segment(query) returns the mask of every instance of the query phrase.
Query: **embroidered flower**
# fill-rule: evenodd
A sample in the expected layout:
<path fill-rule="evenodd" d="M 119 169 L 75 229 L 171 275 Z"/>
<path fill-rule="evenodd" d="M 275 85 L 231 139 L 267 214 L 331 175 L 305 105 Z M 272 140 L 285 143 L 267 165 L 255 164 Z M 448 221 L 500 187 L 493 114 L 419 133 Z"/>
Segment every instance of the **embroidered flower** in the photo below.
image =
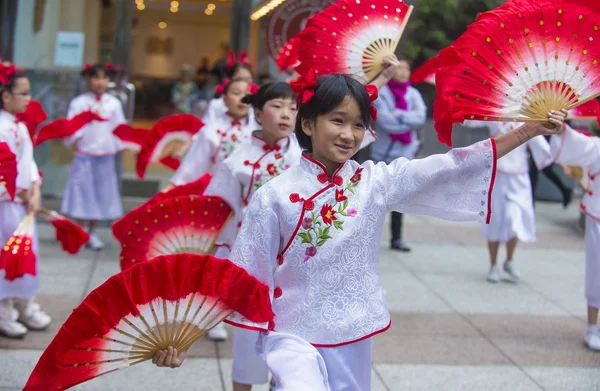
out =
<path fill-rule="evenodd" d="M 305 262 L 315 255 L 316 255 L 317 249 L 315 248 L 317 247 L 311 246 L 307 248 L 305 252 L 306 257 L 304 258 L 304 262 Z"/>
<path fill-rule="evenodd" d="M 344 195 L 344 190 L 342 189 L 336 189 L 335 194 L 335 198 L 336 202 L 342 202 L 346 200 L 347 200 L 347 196 Z"/>
<path fill-rule="evenodd" d="M 337 217 L 335 216 L 336 212 L 331 205 L 325 204 L 321 209 L 320 214 L 322 218 L 324 223 L 327 225 L 331 225 L 333 224 L 333 220 L 337 220 Z"/>
<path fill-rule="evenodd" d="M 232 141 L 236 142 L 237 140 L 238 142 L 238 138 L 236 134 L 233 134 L 231 137 Z"/>
<path fill-rule="evenodd" d="M 361 166 L 360 168 L 358 168 L 354 175 L 350 180 L 352 183 L 356 183 L 361 180 L 361 173 L 363 169 Z"/>
<path fill-rule="evenodd" d="M 283 155 L 281 153 L 277 153 L 274 155 L 275 159 L 279 159 L 283 158 Z"/>
<path fill-rule="evenodd" d="M 357 214 L 357 210 L 353 208 L 351 208 L 346 211 L 346 212 L 349 217 L 355 217 Z"/>
<path fill-rule="evenodd" d="M 269 175 L 274 176 L 278 174 L 277 167 L 273 164 L 271 163 L 267 165 L 267 170 L 269 174 Z"/>
<path fill-rule="evenodd" d="M 302 223 L 302 227 L 307 230 L 311 228 L 313 224 L 313 222 L 311 218 L 307 217 L 305 218 L 304 218 Z"/>
<path fill-rule="evenodd" d="M 257 182 L 261 180 L 262 179 L 262 175 L 259 173 L 257 173 L 254 178 L 254 181 L 258 181 Z"/>
<path fill-rule="evenodd" d="M 290 168 L 291 166 L 291 165 L 287 163 L 283 165 L 283 170 L 286 170 Z"/>

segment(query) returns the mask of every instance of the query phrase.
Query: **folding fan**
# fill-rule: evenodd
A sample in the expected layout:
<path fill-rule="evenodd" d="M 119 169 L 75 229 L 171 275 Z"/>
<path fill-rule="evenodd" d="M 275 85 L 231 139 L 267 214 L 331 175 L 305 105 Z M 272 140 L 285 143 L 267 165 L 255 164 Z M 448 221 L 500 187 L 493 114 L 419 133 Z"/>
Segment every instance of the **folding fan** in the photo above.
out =
<path fill-rule="evenodd" d="M 596 0 L 512 0 L 494 10 L 482 14 L 452 46 L 440 52 L 436 85 L 438 96 L 434 106 L 435 126 L 441 141 L 451 146 L 452 123 L 462 122 L 466 119 L 498 121 L 534 122 L 547 123 L 550 110 L 572 109 L 600 95 L 600 73 L 597 65 L 600 58 L 600 3 Z"/>
<path fill-rule="evenodd" d="M 49 221 L 56 231 L 56 240 L 60 242 L 63 250 L 71 254 L 77 254 L 82 246 L 89 242 L 90 238 L 89 234 L 80 226 L 63 216 L 54 211 L 45 209 L 41 209 L 39 214 Z"/>
<path fill-rule="evenodd" d="M 25 112 L 16 114 L 17 119 L 22 122 L 27 126 L 31 139 L 33 140 L 38 126 L 42 123 L 47 119 L 47 115 L 43 108 L 39 102 L 35 100 L 31 100 L 28 105 Z"/>
<path fill-rule="evenodd" d="M 301 46 L 301 41 L 297 35 L 288 41 L 281 49 L 276 60 L 276 64 L 279 68 L 281 72 L 293 69 L 300 65 L 299 56 L 299 50 Z"/>
<path fill-rule="evenodd" d="M 90 293 L 71 314 L 42 355 L 24 387 L 26 391 L 64 390 L 91 379 L 150 360 L 157 351 L 166 349 L 171 346 L 182 352 L 234 311 L 254 322 L 263 323 L 273 319 L 268 287 L 228 260 L 206 256 L 184 254 L 162 256 L 115 275 Z"/>
<path fill-rule="evenodd" d="M 599 125 L 600 123 L 600 104 L 597 99 L 593 99 L 585 103 L 572 109 L 569 113 L 569 119 L 586 120 L 596 120 Z"/>
<path fill-rule="evenodd" d="M 149 206 L 164 200 L 181 196 L 202 195 L 211 180 L 211 174 L 206 174 L 195 181 L 180 186 L 176 186 L 166 191 L 162 191 L 158 193 L 143 204 L 134 209 L 113 223 L 112 228 L 113 235 L 122 243 L 124 243 L 120 240 L 126 240 L 127 227 L 131 219 L 130 215 L 141 213 L 138 211 L 143 211 L 147 210 Z"/>
<path fill-rule="evenodd" d="M 230 216 L 231 210 L 227 203 L 217 197 L 195 196 L 180 196 L 158 202 L 149 206 L 145 210 L 137 209 L 128 214 L 128 222 L 118 238 L 122 245 L 120 257 L 121 270 L 125 270 L 137 263 L 146 261 L 160 255 L 185 253 L 198 254 L 208 254 L 215 250 L 213 246 Z"/>
<path fill-rule="evenodd" d="M 374 79 L 383 69 L 384 58 L 389 55 L 393 55 L 411 14 L 413 7 L 400 0 L 340 0 L 313 16 L 308 21 L 305 29 L 298 34 L 302 44 L 302 49 L 299 53 L 300 66 L 295 70 L 301 75 L 306 76 L 312 69 L 319 75 L 335 73 L 353 74 L 367 81 Z"/>
<path fill-rule="evenodd" d="M 428 60 L 415 70 L 411 72 L 411 76 L 410 79 L 413 84 L 419 84 L 425 82 L 434 85 L 436 84 L 435 80 L 436 70 L 438 66 L 438 57 L 436 56 Z"/>
<path fill-rule="evenodd" d="M 21 278 L 26 274 L 36 276 L 36 256 L 33 250 L 34 218 L 34 214 L 27 214 L 19 224 L 13 235 L 9 239 L 0 252 L 0 272 L 5 280 L 12 281 L 16 279 Z"/>
<path fill-rule="evenodd" d="M 200 130 L 204 125 L 202 121 L 193 115 L 189 114 L 178 114 L 161 119 L 154 125 L 149 135 L 143 144 L 137 158 L 136 171 L 138 176 L 143 179 L 148 165 L 154 162 L 158 162 L 165 156 L 170 155 L 172 151 L 183 144 L 192 142 L 192 136 Z"/>
<path fill-rule="evenodd" d="M 142 146 L 150 135 L 150 130 L 138 128 L 134 128 L 127 124 L 121 124 L 114 129 L 113 133 L 121 142 L 126 148 L 131 150 L 137 153 L 141 150 Z"/>
<path fill-rule="evenodd" d="M 63 138 L 71 136 L 84 126 L 93 121 L 108 121 L 92 111 L 85 111 L 69 119 L 62 118 L 53 121 L 43 127 L 35 138 L 34 145 L 37 146 L 50 139 Z"/>
<path fill-rule="evenodd" d="M 0 142 L 0 186 L 4 186 L 11 199 L 14 199 L 16 191 L 16 181 L 18 172 L 17 169 L 17 163 L 16 156 L 11 150 L 7 143 L 3 142 Z"/>

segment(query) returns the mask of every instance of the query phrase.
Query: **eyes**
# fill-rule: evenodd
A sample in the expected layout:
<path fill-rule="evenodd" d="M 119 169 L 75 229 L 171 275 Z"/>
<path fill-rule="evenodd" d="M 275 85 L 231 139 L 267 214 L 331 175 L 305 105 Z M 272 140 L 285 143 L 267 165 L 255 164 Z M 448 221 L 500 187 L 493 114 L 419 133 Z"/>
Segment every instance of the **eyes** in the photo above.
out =
<path fill-rule="evenodd" d="M 346 122 L 345 121 L 343 118 L 339 117 L 334 117 L 330 120 L 337 125 L 342 125 Z M 358 122 L 354 124 L 354 128 L 365 129 L 366 127 L 362 122 Z"/>

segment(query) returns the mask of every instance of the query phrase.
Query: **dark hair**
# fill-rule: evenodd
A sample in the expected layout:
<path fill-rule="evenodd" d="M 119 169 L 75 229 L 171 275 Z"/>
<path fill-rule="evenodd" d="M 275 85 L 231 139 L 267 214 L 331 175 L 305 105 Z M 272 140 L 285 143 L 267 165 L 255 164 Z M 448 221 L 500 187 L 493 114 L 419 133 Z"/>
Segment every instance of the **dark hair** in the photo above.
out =
<path fill-rule="evenodd" d="M 104 64 L 98 63 L 99 64 L 95 64 L 88 68 L 87 67 L 83 70 L 81 72 L 81 76 L 86 77 L 92 77 L 98 75 L 98 74 L 101 70 L 107 77 L 112 78 L 116 73 L 114 67 L 110 66 L 110 67 Z"/>
<path fill-rule="evenodd" d="M 412 70 L 412 63 L 410 59 L 404 54 L 400 53 L 401 54 L 397 54 L 396 56 L 399 62 L 404 62 L 408 63 L 410 69 L 411 68 Z"/>
<path fill-rule="evenodd" d="M 263 85 L 256 94 L 247 94 L 242 100 L 243 103 L 249 104 L 258 109 L 262 109 L 267 101 L 278 99 L 285 99 L 289 98 L 294 100 L 294 94 L 289 84 L 284 82 L 276 82 Z"/>
<path fill-rule="evenodd" d="M 22 71 L 18 70 L 15 74 L 9 77 L 8 78 L 8 83 L 6 84 L 0 83 L 0 109 L 4 108 L 2 97 L 3 93 L 7 91 L 8 93 L 12 92 L 15 86 L 18 79 L 23 78 L 27 78 L 26 74 Z"/>
<path fill-rule="evenodd" d="M 370 127 L 371 123 L 370 108 L 371 103 L 367 92 L 365 86 L 351 76 L 342 74 L 333 74 L 325 76 L 319 77 L 314 90 L 314 95 L 307 104 L 301 104 L 296 119 L 295 132 L 301 147 L 312 153 L 312 145 L 310 136 L 306 135 L 302 128 L 302 120 L 314 120 L 319 116 L 328 114 L 336 108 L 349 96 L 353 97 L 357 101 L 360 111 L 362 120 L 366 129 Z"/>
<path fill-rule="evenodd" d="M 240 78 L 236 78 L 231 80 L 230 81 L 225 88 L 221 96 L 226 95 L 228 92 L 231 86 L 236 82 L 248 82 L 247 80 Z M 217 93 L 216 95 L 218 95 Z"/>
<path fill-rule="evenodd" d="M 236 63 L 236 64 L 231 67 L 232 68 L 227 69 L 225 73 L 227 78 L 233 78 L 233 77 L 238 71 L 241 68 L 245 69 L 249 71 L 252 76 L 253 74 L 252 69 L 250 65 L 243 63 Z"/>

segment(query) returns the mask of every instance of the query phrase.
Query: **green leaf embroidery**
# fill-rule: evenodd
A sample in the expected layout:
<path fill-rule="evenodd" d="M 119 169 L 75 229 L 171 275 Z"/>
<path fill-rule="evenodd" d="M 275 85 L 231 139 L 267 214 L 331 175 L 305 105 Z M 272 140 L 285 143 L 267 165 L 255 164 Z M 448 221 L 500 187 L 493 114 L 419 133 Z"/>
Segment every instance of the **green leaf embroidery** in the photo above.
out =
<path fill-rule="evenodd" d="M 327 239 L 332 239 L 332 237 L 328 235 L 325 235 L 321 237 L 318 239 L 329 240 Z"/>
<path fill-rule="evenodd" d="M 342 229 L 343 221 L 339 220 L 337 220 L 333 222 L 336 229 Z"/>
<path fill-rule="evenodd" d="M 303 240 L 302 239 L 302 244 L 307 243 L 312 244 L 312 237 L 309 232 L 299 232 L 298 234 Z"/>
<path fill-rule="evenodd" d="M 324 229 L 319 228 L 318 233 L 318 235 L 316 236 L 320 237 L 322 236 L 324 231 L 322 230 Z"/>
<path fill-rule="evenodd" d="M 316 245 L 316 247 L 319 247 L 326 243 L 326 239 L 322 239 L 318 241 Z"/>
<path fill-rule="evenodd" d="M 329 225 L 328 228 L 327 226 L 323 232 L 324 235 L 329 235 L 330 229 Z"/>
<path fill-rule="evenodd" d="M 343 204 L 343 210 L 346 210 L 348 206 L 349 203 L 347 199 L 346 199 Z"/>

